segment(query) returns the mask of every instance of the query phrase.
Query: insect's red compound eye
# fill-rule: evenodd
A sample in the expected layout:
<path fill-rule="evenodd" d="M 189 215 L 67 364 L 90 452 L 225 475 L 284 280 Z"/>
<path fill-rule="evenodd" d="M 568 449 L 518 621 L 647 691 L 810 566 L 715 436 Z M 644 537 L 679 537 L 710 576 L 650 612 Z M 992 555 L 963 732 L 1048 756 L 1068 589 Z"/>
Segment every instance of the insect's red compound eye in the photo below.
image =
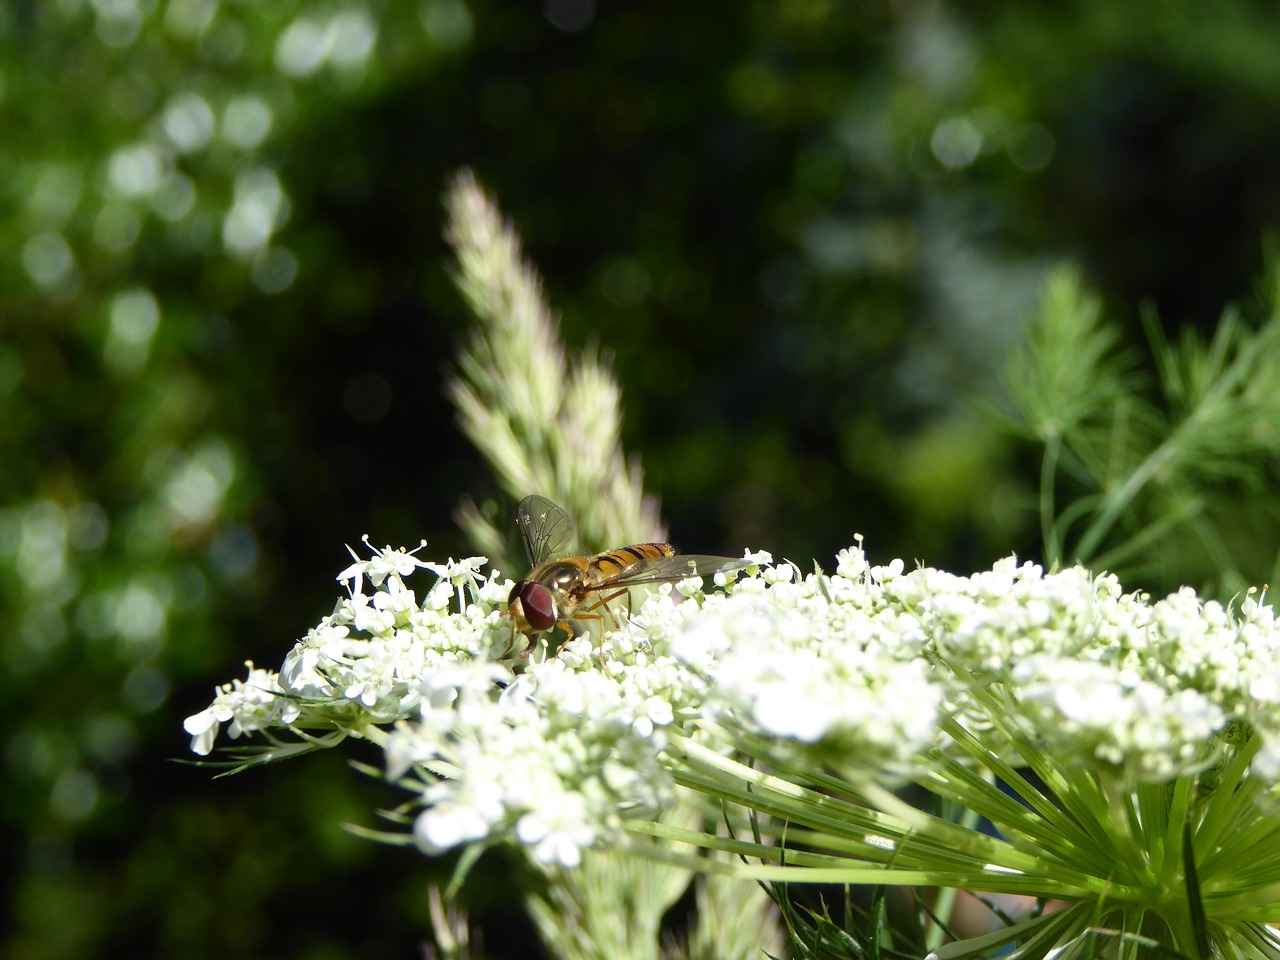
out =
<path fill-rule="evenodd" d="M 530 581 L 521 581 L 514 586 L 509 597 L 509 604 L 517 599 L 520 600 L 525 619 L 534 630 L 543 631 L 551 629 L 556 623 L 556 617 L 554 601 L 550 590 L 542 584 Z"/>

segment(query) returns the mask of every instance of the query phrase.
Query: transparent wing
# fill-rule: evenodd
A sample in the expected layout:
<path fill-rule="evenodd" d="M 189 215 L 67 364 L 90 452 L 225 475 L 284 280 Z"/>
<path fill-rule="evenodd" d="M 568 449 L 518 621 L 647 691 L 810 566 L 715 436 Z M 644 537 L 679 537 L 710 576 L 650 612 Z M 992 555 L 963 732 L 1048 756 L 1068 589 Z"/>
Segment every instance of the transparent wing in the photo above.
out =
<path fill-rule="evenodd" d="M 539 495 L 531 495 L 520 501 L 516 511 L 516 524 L 531 570 L 549 559 L 573 552 L 575 525 L 563 509 L 549 500 Z"/>
<path fill-rule="evenodd" d="M 674 582 L 693 576 L 708 577 L 721 572 L 727 573 L 739 570 L 751 565 L 752 561 L 741 558 L 731 558 L 702 555 L 686 555 L 678 554 L 674 556 L 640 560 L 615 576 L 580 588 L 582 593 L 625 588 L 647 584 Z"/>

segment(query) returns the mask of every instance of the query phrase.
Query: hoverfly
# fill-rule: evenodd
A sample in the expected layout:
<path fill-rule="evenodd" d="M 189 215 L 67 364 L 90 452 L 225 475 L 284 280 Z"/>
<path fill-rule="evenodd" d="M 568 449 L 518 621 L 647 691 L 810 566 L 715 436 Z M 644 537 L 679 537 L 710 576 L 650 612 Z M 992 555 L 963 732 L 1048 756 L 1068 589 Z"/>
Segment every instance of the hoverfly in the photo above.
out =
<path fill-rule="evenodd" d="M 526 578 L 514 584 L 508 599 L 508 613 L 513 623 L 512 644 L 518 631 L 531 641 L 539 634 L 561 625 L 569 633 L 569 621 L 595 620 L 603 626 L 606 615 L 616 629 L 618 622 L 608 604 L 637 586 L 678 581 L 686 578 L 739 570 L 751 564 L 748 559 L 678 554 L 669 543 L 645 543 L 632 545 L 591 556 L 573 554 L 575 527 L 566 511 L 542 496 L 532 495 L 521 501 L 516 510 L 516 523 L 531 569 Z M 532 645 L 520 655 L 529 656 Z"/>

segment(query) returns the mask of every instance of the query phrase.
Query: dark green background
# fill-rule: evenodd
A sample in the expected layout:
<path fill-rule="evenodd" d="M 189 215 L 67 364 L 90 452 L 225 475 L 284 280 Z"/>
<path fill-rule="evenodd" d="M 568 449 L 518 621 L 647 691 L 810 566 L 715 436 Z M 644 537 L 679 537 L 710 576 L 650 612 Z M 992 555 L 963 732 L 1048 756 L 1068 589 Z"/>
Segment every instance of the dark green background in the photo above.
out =
<path fill-rule="evenodd" d="M 53 0 L 0 6 L 0 611 L 3 615 L 0 957 L 404 957 L 426 930 L 424 886 L 448 867 L 350 838 L 340 828 L 400 799 L 328 755 L 221 781 L 167 761 L 187 750 L 180 724 L 249 658 L 276 666 L 292 641 L 331 608 L 348 543 L 430 544 L 430 556 L 466 554 L 449 517 L 460 498 L 499 496 L 484 467 L 459 436 L 440 388 L 469 323 L 445 271 L 441 194 L 452 171 L 470 165 L 518 225 L 571 345 L 607 350 L 624 390 L 627 451 L 640 458 L 678 544 L 707 553 L 763 548 L 798 561 L 829 559 L 861 531 L 874 558 L 902 557 L 967 572 L 1013 550 L 1035 557 L 1034 458 L 976 410 L 998 394 L 1003 359 L 1051 264 L 1075 258 L 1119 322 L 1134 328 L 1140 302 L 1156 304 L 1166 326 L 1212 325 L 1225 301 L 1249 302 L 1265 236 L 1280 215 L 1280 12 L 1270 2 L 1129 5 L 1095 0 L 1059 4 L 550 2 L 106 3 Z M 171 222 L 156 212 L 155 195 L 112 196 L 110 158 L 136 143 L 164 144 L 164 110 L 186 92 L 202 96 L 216 120 L 209 144 L 161 158 L 195 188 L 192 210 Z M 257 167 L 274 171 L 290 210 L 270 241 L 277 260 L 234 257 L 219 238 L 238 175 Z M 278 67 L 281 39 L 299 17 L 322 25 L 339 14 L 377 30 L 371 56 L 293 76 Z M 109 362 L 112 298 L 136 287 L 151 291 L 162 316 L 144 363 L 132 369 Z M 175 519 L 173 479 L 207 450 L 231 474 L 203 514 Z M 259 96 L 274 118 L 260 144 L 234 148 L 219 138 L 226 103 Z M 495 954 L 522 950 L 505 890 L 472 893 Z M 27 267 L 57 235 L 76 265 L 42 285 Z M 271 294 L 273 271 L 292 254 L 297 277 Z"/>

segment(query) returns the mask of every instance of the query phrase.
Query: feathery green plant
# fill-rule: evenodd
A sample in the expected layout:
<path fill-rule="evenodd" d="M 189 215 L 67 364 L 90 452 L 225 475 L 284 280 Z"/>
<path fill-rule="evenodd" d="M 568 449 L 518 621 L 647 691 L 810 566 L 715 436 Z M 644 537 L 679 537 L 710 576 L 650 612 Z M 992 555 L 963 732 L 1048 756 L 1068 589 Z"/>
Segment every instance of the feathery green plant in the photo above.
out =
<path fill-rule="evenodd" d="M 1143 316 L 1155 368 L 1151 374 L 1139 369 L 1136 350 L 1121 348 L 1119 331 L 1103 319 L 1101 301 L 1086 289 L 1077 271 L 1063 267 L 1048 277 L 1042 309 L 1031 326 L 1026 344 L 1012 356 L 1008 372 L 1009 395 L 1016 410 L 1008 418 L 1017 431 L 1041 444 L 1040 516 L 1046 561 L 1052 564 L 1081 563 L 1096 569 L 1110 569 L 1166 587 L 1199 580 L 1224 599 L 1241 591 L 1250 583 L 1280 572 L 1280 552 L 1270 552 L 1280 528 L 1280 508 L 1272 495 L 1280 435 L 1280 266 L 1271 266 L 1261 325 L 1252 329 L 1235 309 L 1228 309 L 1208 341 L 1189 328 L 1171 343 L 1150 310 Z"/>
<path fill-rule="evenodd" d="M 566 508 L 576 520 L 584 548 L 599 551 L 627 543 L 661 540 L 664 536 L 656 499 L 644 497 L 639 463 L 627 463 L 620 445 L 620 391 L 609 370 L 594 351 L 567 358 L 554 316 L 544 299 L 538 274 L 522 257 L 519 239 L 467 170 L 454 178 L 446 197 L 448 236 L 456 257 L 454 278 L 477 322 L 448 387 L 463 430 L 489 462 L 500 484 L 514 502 L 531 493 L 540 493 Z M 511 538 L 471 504 L 465 504 L 457 518 L 474 545 L 488 556 L 506 563 L 502 568 L 517 573 L 519 563 L 509 553 Z"/>

